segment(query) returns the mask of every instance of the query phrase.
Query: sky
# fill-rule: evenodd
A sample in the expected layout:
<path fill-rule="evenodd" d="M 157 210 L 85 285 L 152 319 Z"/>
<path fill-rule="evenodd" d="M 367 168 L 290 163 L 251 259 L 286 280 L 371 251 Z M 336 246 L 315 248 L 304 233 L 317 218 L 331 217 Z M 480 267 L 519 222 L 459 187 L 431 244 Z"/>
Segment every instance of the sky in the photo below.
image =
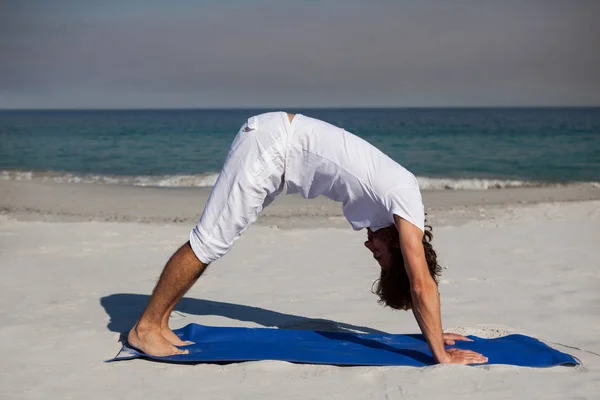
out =
<path fill-rule="evenodd" d="M 507 106 L 600 106 L 600 0 L 516 0 L 494 1 L 482 0 L 358 1 L 354 0 L 304 1 L 100 0 L 0 0 L 0 108 L 198 108 L 229 107 L 416 107 Z"/>

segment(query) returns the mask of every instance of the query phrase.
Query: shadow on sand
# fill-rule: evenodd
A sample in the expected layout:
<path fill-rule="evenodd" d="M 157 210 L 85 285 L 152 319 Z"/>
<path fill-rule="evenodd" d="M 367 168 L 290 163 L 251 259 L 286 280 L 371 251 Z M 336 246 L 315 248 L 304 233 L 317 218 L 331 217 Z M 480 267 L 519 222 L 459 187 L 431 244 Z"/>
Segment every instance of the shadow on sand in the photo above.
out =
<path fill-rule="evenodd" d="M 206 315 L 220 316 L 241 321 L 252 322 L 265 327 L 275 327 L 283 329 L 309 330 L 318 331 L 323 336 L 331 340 L 351 341 L 362 346 L 398 353 L 426 364 L 430 364 L 434 361 L 429 355 L 408 349 L 398 349 L 380 342 L 353 335 L 343 335 L 349 333 L 385 334 L 385 332 L 362 326 L 355 325 L 324 319 L 316 319 L 295 315 L 282 313 L 257 307 L 207 300 L 188 298 L 183 298 L 176 307 L 174 311 L 201 316 Z M 110 317 L 110 321 L 107 326 L 110 331 L 120 333 L 120 341 L 126 344 L 126 337 L 128 332 L 133 326 L 146 306 L 149 299 L 148 295 L 121 293 L 100 298 L 100 303 Z M 420 340 L 424 340 L 421 335 L 409 335 Z"/>
<path fill-rule="evenodd" d="M 257 307 L 216 301 L 187 298 L 183 298 L 176 307 L 174 311 L 201 316 L 206 315 L 220 316 L 241 321 L 252 322 L 265 327 L 275 327 L 283 329 L 312 330 L 331 332 L 366 333 L 386 333 L 370 328 L 324 319 L 316 319 L 295 315 L 282 313 Z M 120 293 L 103 297 L 99 300 L 111 320 L 106 327 L 112 332 L 125 333 L 131 329 L 141 314 L 149 300 L 149 295 Z"/>

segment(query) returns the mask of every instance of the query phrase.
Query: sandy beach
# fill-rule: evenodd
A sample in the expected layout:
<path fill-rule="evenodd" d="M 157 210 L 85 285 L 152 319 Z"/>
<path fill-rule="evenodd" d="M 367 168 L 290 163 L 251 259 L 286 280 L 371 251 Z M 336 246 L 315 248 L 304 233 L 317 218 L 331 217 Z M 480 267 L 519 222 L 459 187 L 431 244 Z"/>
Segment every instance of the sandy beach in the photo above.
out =
<path fill-rule="evenodd" d="M 444 329 L 487 338 L 515 332 L 533 336 L 580 359 L 582 366 L 537 369 L 508 366 L 350 367 L 303 365 L 272 361 L 225 364 L 176 365 L 140 360 L 104 363 L 118 352 L 120 334 L 130 329 L 140 314 L 168 257 L 185 241 L 205 202 L 209 189 L 177 189 L 43 182 L 0 181 L 0 354 L 0 399 L 200 398 L 205 399 L 334 399 L 453 398 L 512 399 L 517 398 L 600 399 L 600 188 L 592 185 L 471 191 L 428 191 L 423 194 L 429 221 L 434 227 L 434 243 L 444 269 L 440 284 Z M 336 204 L 319 198 L 310 202 L 294 196 L 280 196 L 244 235 L 228 255 L 211 266 L 196 286 L 191 289 L 171 317 L 173 329 L 193 322 L 208 325 L 403 333 L 419 332 L 411 313 L 394 311 L 379 306 L 370 290 L 379 270 L 364 246 L 365 232 L 352 232 Z"/>

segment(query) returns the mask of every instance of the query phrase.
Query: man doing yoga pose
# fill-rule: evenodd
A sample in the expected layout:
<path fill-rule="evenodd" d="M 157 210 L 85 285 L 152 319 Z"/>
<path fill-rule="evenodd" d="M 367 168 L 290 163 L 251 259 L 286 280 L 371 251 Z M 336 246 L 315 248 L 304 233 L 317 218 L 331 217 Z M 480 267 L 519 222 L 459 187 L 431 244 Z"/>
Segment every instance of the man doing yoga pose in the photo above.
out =
<path fill-rule="evenodd" d="M 418 183 L 414 175 L 366 141 L 338 127 L 303 115 L 274 112 L 250 117 L 235 137 L 225 163 L 196 226 L 191 232 L 189 241 L 176 251 L 167 263 L 145 310 L 128 336 L 129 344 L 150 355 L 165 356 L 188 352 L 177 347 L 189 344 L 180 340 L 168 326 L 168 319 L 174 307 L 210 264 L 226 254 L 233 246 L 236 239 L 256 220 L 259 213 L 287 186 L 287 194 L 298 193 L 307 199 L 322 195 L 343 204 L 343 214 L 355 230 L 368 229 L 366 245 L 382 269 L 375 291 L 381 303 L 395 309 L 412 310 L 437 363 L 486 363 L 486 357 L 472 351 L 445 348 L 445 344 L 453 344 L 455 340 L 469 340 L 463 336 L 442 333 L 439 293 L 436 280 L 440 272 L 435 253 L 430 243 L 432 236 L 430 228 L 425 226 L 425 215 Z"/>

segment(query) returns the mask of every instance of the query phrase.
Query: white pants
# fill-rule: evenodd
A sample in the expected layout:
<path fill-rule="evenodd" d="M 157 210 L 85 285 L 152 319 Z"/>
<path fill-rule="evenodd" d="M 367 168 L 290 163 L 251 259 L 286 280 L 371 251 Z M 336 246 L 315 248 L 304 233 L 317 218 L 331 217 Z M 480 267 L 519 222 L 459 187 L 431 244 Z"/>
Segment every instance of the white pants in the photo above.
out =
<path fill-rule="evenodd" d="M 283 190 L 287 144 L 292 131 L 287 113 L 277 112 L 264 114 L 250 118 L 241 128 L 234 140 L 221 172 L 205 206 L 204 210 L 195 228 L 191 231 L 190 238 L 191 247 L 198 259 L 204 264 L 208 264 L 223 256 L 233 247 L 234 243 L 247 228 L 256 220 L 258 215 Z"/>

